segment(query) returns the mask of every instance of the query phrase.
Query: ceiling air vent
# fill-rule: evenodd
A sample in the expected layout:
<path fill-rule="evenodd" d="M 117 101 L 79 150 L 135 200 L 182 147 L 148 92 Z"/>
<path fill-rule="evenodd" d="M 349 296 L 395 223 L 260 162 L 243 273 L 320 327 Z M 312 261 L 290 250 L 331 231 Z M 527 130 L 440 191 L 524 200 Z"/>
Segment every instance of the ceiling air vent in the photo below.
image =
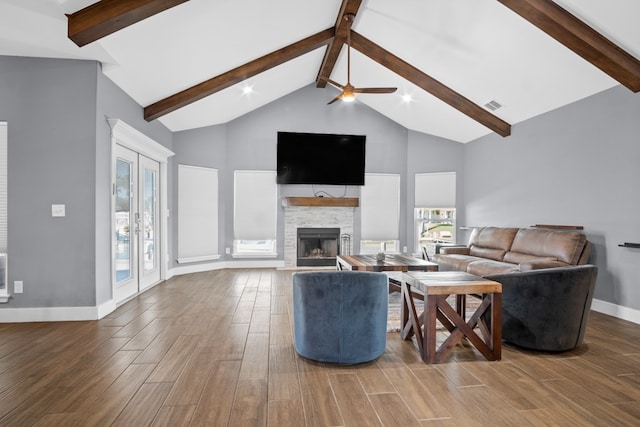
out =
<path fill-rule="evenodd" d="M 486 108 L 492 111 L 495 111 L 502 107 L 502 105 L 496 101 L 494 100 L 492 100 L 483 105 L 486 107 Z"/>

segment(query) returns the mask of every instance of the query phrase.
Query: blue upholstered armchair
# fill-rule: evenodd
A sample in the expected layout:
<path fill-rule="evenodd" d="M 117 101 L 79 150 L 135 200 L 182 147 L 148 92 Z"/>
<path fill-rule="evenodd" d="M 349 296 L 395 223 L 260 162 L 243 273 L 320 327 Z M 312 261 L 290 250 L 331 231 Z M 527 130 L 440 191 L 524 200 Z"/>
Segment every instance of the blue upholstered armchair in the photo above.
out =
<path fill-rule="evenodd" d="M 318 361 L 345 364 L 354 364 L 374 360 L 384 352 L 386 345 L 388 299 L 388 278 L 384 273 L 372 272 L 338 271 L 320 271 L 316 272 L 298 272 L 293 274 L 293 308 L 294 338 L 296 350 L 303 357 Z"/>
<path fill-rule="evenodd" d="M 525 272 L 490 275 L 485 278 L 502 283 L 502 337 L 504 341 L 529 349 L 553 352 L 567 351 L 580 345 L 583 341 L 597 277 L 597 267 L 593 265 L 582 265 L 535 270 Z"/>

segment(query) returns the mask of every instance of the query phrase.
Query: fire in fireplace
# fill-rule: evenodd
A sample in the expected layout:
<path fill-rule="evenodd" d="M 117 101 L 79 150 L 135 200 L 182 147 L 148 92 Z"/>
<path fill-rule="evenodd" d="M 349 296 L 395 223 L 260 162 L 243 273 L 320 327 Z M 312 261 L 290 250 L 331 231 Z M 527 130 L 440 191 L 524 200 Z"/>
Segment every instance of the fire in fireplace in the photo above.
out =
<path fill-rule="evenodd" d="M 328 266 L 335 265 L 336 261 L 336 257 L 339 252 L 339 242 L 340 228 L 297 228 L 297 266 Z"/>

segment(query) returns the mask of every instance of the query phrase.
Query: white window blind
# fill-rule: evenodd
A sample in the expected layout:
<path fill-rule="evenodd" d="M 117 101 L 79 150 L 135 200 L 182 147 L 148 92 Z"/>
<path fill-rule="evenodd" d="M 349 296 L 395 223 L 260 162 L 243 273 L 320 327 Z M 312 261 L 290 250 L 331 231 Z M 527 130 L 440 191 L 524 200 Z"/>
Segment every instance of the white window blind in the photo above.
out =
<path fill-rule="evenodd" d="M 234 189 L 234 240 L 276 240 L 277 195 L 276 172 L 272 171 L 235 170 Z"/>
<path fill-rule="evenodd" d="M 377 174 L 367 173 L 365 176 L 365 184 L 361 189 L 361 197 L 360 201 L 361 211 L 361 239 L 366 240 L 383 241 L 398 240 L 399 236 L 400 185 L 400 176 L 396 174 Z"/>
<path fill-rule="evenodd" d="M 183 165 L 179 165 L 178 181 L 179 193 L 178 208 L 179 212 L 178 237 L 178 262 L 194 262 L 219 258 L 218 239 L 218 169 Z"/>
<path fill-rule="evenodd" d="M 415 175 L 415 207 L 434 208 L 454 208 L 456 200 L 456 172 L 443 172 L 441 173 L 423 173 Z"/>
<path fill-rule="evenodd" d="M 8 232 L 8 223 L 7 198 L 8 190 L 7 171 L 8 163 L 7 159 L 8 155 L 8 143 L 7 122 L 0 122 L 0 253 L 6 253 L 8 244 L 7 238 Z"/>

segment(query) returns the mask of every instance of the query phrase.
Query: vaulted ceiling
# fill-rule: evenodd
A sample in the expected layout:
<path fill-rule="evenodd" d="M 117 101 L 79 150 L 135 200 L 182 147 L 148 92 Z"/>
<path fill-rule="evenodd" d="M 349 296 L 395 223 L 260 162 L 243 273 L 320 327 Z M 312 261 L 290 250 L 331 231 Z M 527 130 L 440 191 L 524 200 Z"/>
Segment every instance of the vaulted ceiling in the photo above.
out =
<path fill-rule="evenodd" d="M 493 132 L 508 138 L 512 125 L 620 84 L 637 93 L 640 89 L 640 31 L 636 21 L 640 14 L 640 3 L 636 0 L 393 0 L 326 0 L 313 2 L 296 0 L 101 0 L 0 0 L 0 55 L 88 59 L 101 61 L 104 74 L 144 107 L 145 120 L 159 120 L 174 132 L 227 122 L 312 83 L 326 94 L 327 103 L 340 93 L 324 79 L 347 83 L 345 14 L 355 15 L 351 37 L 351 82 L 357 87 L 399 87 L 394 94 L 358 94 L 357 100 L 407 128 L 464 143 Z M 325 108 L 350 108 L 350 104 L 335 103 Z"/>

